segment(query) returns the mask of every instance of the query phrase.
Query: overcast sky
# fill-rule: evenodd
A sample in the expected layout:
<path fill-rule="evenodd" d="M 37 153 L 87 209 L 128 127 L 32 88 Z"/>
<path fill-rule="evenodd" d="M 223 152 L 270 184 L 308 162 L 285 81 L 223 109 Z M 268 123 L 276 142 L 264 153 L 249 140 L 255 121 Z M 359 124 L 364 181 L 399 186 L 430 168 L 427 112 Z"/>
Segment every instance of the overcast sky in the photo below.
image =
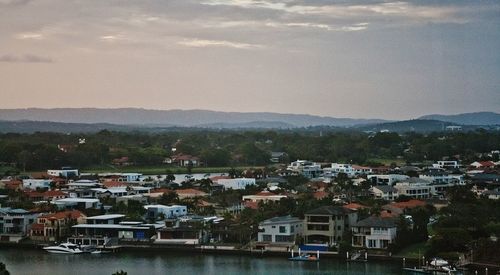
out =
<path fill-rule="evenodd" d="M 421 0 L 408 2 L 328 0 L 109 0 L 0 0 L 0 108 L 49 107 L 138 107 L 150 109 L 208 109 L 221 111 L 303 113 L 339 117 L 405 119 L 432 113 L 446 114 L 479 111 L 500 111 L 500 1 Z"/>

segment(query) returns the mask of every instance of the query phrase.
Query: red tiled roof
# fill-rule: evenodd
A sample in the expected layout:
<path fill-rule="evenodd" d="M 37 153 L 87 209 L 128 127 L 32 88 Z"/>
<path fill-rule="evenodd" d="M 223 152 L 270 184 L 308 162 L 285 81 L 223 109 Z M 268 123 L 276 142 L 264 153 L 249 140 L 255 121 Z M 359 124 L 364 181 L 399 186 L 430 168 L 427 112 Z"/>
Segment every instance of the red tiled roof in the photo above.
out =
<path fill-rule="evenodd" d="M 34 223 L 36 224 L 32 224 L 31 229 L 32 230 L 44 230 L 44 226 L 45 228 L 44 224 Z"/>
<path fill-rule="evenodd" d="M 366 208 L 367 208 L 366 206 L 356 203 L 350 203 L 348 204 L 343 206 L 343 207 L 348 209 L 355 210 Z"/>
<path fill-rule="evenodd" d="M 313 193 L 313 197 L 318 200 L 321 199 L 326 198 L 324 197 L 328 197 L 329 194 L 327 192 L 323 191 L 318 191 Z"/>
<path fill-rule="evenodd" d="M 158 189 L 154 189 L 149 192 L 152 193 L 167 193 L 174 192 L 174 191 L 169 189 L 163 188 L 156 188 Z"/>
<path fill-rule="evenodd" d="M 383 218 L 388 218 L 397 217 L 398 215 L 399 214 L 390 211 L 384 210 L 383 209 L 380 213 L 380 217 Z"/>
<path fill-rule="evenodd" d="M 179 189 L 174 191 L 178 194 L 193 194 L 201 196 L 207 195 L 208 194 L 204 192 L 193 188 L 190 188 L 186 189 Z"/>
<path fill-rule="evenodd" d="M 409 208 L 413 208 L 426 205 L 426 202 L 419 200 L 411 200 L 404 202 L 400 202 L 392 203 L 387 206 L 389 206 L 402 209 Z"/>
<path fill-rule="evenodd" d="M 213 180 L 211 181 L 215 182 L 221 179 L 231 179 L 231 177 L 229 176 L 213 176 L 215 177 L 211 177 L 210 180 Z"/>
<path fill-rule="evenodd" d="M 48 214 L 40 216 L 39 218 L 52 219 L 57 219 L 57 220 L 66 218 L 77 219 L 81 217 L 85 217 L 85 215 L 81 212 L 77 210 L 72 210 L 70 211 L 66 211 Z"/>
<path fill-rule="evenodd" d="M 243 204 L 245 208 L 256 209 L 254 210 L 258 209 L 258 202 L 246 201 L 244 202 L 243 203 Z"/>
<path fill-rule="evenodd" d="M 103 187 L 104 186 L 108 188 L 117 187 L 124 187 L 128 186 L 128 184 L 124 182 L 110 181 L 106 181 L 103 183 Z"/>

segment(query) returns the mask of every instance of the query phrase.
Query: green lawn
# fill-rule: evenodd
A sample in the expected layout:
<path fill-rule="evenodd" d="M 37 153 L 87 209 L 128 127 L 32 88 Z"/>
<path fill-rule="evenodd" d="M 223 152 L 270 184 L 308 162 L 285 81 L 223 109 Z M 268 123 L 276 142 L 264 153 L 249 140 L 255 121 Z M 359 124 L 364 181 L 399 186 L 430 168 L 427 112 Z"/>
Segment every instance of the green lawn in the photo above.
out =
<path fill-rule="evenodd" d="M 414 244 L 403 249 L 398 253 L 394 256 L 399 256 L 408 258 L 412 258 L 417 259 L 425 254 L 426 246 L 425 248 L 426 242 L 422 242 L 420 243 Z"/>

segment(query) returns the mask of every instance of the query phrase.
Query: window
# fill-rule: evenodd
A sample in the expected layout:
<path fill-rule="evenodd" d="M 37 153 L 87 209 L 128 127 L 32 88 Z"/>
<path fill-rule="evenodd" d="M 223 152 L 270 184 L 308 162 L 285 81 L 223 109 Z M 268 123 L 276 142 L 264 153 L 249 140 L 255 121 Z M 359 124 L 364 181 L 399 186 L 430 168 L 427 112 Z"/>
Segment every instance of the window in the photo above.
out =
<path fill-rule="evenodd" d="M 265 235 L 262 235 L 262 240 L 265 242 L 271 242 L 272 240 L 272 235 L 267 234 L 263 234 Z"/>
<path fill-rule="evenodd" d="M 291 242 L 292 240 L 293 239 L 289 236 L 285 235 L 276 235 L 275 238 L 275 242 Z"/>
<path fill-rule="evenodd" d="M 279 226 L 279 233 L 286 233 L 286 226 Z"/>
<path fill-rule="evenodd" d="M 277 227 L 276 226 L 272 226 L 273 229 Z"/>
<path fill-rule="evenodd" d="M 290 225 L 290 233 L 294 233 L 295 229 L 296 228 L 292 225 L 291 227 Z"/>

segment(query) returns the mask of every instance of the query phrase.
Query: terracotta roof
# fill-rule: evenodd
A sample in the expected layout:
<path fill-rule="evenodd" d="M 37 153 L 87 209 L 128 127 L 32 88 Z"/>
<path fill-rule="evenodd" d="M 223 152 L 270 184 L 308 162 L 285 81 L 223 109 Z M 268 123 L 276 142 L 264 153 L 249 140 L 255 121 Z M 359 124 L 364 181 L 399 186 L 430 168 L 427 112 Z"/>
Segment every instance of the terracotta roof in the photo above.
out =
<path fill-rule="evenodd" d="M 151 193 L 168 193 L 173 192 L 175 191 L 165 188 L 156 188 L 158 189 L 154 189 L 149 192 Z"/>
<path fill-rule="evenodd" d="M 77 219 L 81 217 L 85 217 L 85 215 L 81 212 L 77 210 L 72 210 L 70 211 L 66 211 L 48 214 L 40 216 L 39 218 L 51 219 L 55 219 L 57 220 L 66 218 L 70 217 L 72 219 Z"/>
<path fill-rule="evenodd" d="M 108 188 L 117 187 L 124 187 L 128 186 L 128 184 L 124 182 L 112 181 L 106 181 L 103 183 L 103 187 L 104 186 Z"/>
<path fill-rule="evenodd" d="M 243 203 L 243 204 L 245 208 L 256 209 L 254 210 L 258 209 L 258 202 L 246 201 L 244 202 Z"/>
<path fill-rule="evenodd" d="M 44 224 L 34 223 L 36 224 L 32 224 L 31 229 L 32 230 L 44 230 L 45 225 Z"/>
<path fill-rule="evenodd" d="M 200 196 L 204 196 L 208 194 L 204 192 L 193 188 L 190 188 L 186 189 L 179 189 L 174 191 L 178 194 L 192 194 Z"/>
<path fill-rule="evenodd" d="M 213 176 L 215 177 L 211 177 L 210 180 L 214 181 L 213 182 L 217 181 L 221 179 L 231 179 L 231 177 L 229 176 Z"/>
<path fill-rule="evenodd" d="M 174 161 L 179 160 L 199 160 L 199 158 L 195 156 L 189 155 L 180 154 L 172 156 L 172 158 Z"/>
<path fill-rule="evenodd" d="M 402 202 L 397 202 L 386 205 L 389 206 L 402 209 L 409 208 L 413 208 L 421 206 L 425 206 L 427 203 L 423 201 L 419 200 L 408 200 L 410 201 Z"/>
<path fill-rule="evenodd" d="M 66 196 L 66 193 L 56 190 L 48 190 L 50 191 L 42 192 L 33 191 L 29 192 L 26 192 L 26 195 L 31 198 L 41 197 L 44 198 L 48 198 Z"/>
<path fill-rule="evenodd" d="M 367 208 L 366 206 L 356 203 L 350 203 L 348 204 L 343 206 L 343 207 L 348 209 L 355 210 L 366 208 Z"/>
<path fill-rule="evenodd" d="M 399 216 L 397 215 L 399 214 L 386 210 L 382 210 L 380 213 L 380 217 L 383 218 L 391 218 Z"/>
<path fill-rule="evenodd" d="M 326 197 L 328 197 L 329 194 L 327 192 L 323 191 L 318 191 L 313 193 L 313 197 L 318 200 L 322 199 Z"/>

